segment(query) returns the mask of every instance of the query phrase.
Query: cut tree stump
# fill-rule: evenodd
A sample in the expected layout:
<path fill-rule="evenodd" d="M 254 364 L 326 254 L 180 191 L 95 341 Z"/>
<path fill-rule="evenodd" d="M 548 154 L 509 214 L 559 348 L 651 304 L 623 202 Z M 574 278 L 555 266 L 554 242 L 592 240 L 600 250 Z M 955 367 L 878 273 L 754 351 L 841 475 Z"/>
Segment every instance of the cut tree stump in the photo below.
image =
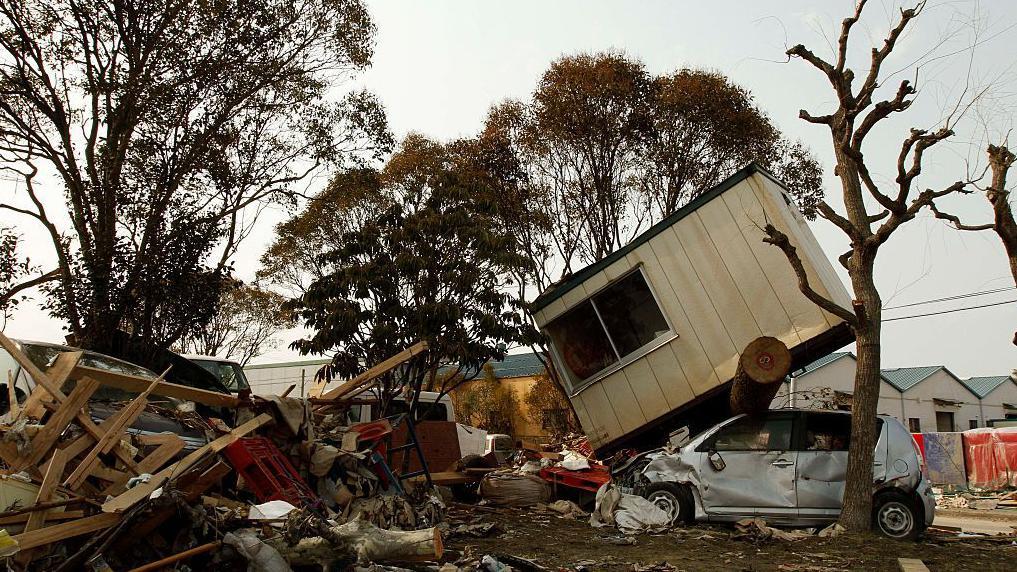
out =
<path fill-rule="evenodd" d="M 791 356 L 786 344 L 775 338 L 766 336 L 755 339 L 747 345 L 740 357 L 736 374 L 732 384 L 729 402 L 732 414 L 758 414 L 769 409 L 770 405 L 791 367 Z"/>

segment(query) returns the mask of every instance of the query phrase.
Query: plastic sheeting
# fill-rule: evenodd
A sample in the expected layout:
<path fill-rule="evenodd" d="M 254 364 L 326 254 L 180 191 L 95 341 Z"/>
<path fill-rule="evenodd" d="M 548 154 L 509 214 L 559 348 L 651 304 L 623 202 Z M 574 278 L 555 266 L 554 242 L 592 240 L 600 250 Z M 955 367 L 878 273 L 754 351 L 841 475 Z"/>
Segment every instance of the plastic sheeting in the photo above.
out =
<path fill-rule="evenodd" d="M 963 432 L 964 459 L 967 467 L 967 485 L 972 488 L 994 490 L 1010 487 L 1017 487 L 1017 428 L 982 428 Z"/>
<path fill-rule="evenodd" d="M 622 493 L 611 483 L 606 483 L 597 491 L 595 509 L 590 516 L 590 525 L 597 528 L 614 525 L 622 532 L 626 534 L 636 534 L 642 532 L 660 532 L 670 527 L 670 518 L 668 514 L 648 500 L 639 496 Z"/>
<path fill-rule="evenodd" d="M 962 433 L 956 432 L 931 432 L 923 434 L 924 454 L 930 480 L 934 485 L 949 485 L 964 486 L 967 482 L 967 476 L 965 470 L 965 457 Z"/>

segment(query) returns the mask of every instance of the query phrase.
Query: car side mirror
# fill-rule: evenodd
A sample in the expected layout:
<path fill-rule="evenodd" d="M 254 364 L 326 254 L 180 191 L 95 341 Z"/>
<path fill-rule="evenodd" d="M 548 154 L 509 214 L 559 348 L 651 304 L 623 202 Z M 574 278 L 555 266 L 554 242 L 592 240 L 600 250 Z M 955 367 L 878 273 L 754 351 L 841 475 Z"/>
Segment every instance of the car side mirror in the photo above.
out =
<path fill-rule="evenodd" d="M 709 450 L 707 457 L 710 463 L 714 470 L 718 471 L 722 471 L 726 468 L 726 464 L 719 453 L 715 450 Z"/>

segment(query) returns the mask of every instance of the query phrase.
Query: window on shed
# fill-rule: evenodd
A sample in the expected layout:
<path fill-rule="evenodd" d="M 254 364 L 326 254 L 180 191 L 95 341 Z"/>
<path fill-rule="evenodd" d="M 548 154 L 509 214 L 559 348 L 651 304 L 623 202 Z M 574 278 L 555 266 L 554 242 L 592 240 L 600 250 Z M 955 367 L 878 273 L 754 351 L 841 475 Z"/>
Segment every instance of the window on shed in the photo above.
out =
<path fill-rule="evenodd" d="M 974 429 L 978 428 L 978 420 L 976 419 L 972 419 L 970 420 L 969 421 L 969 429 Z"/>
<path fill-rule="evenodd" d="M 636 354 L 645 347 L 671 332 L 670 328 L 642 272 L 637 269 L 549 323 L 546 329 L 574 385 L 592 377 L 611 366 Z"/>
<path fill-rule="evenodd" d="M 921 433 L 921 424 L 919 418 L 908 418 L 909 431 L 912 433 Z"/>

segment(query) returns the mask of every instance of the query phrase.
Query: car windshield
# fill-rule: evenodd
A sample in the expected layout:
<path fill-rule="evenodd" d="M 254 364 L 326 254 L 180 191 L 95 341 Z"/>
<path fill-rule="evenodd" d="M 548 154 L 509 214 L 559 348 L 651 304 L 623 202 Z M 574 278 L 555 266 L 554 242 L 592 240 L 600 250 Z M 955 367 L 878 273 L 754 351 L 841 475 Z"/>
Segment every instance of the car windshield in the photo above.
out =
<path fill-rule="evenodd" d="M 131 363 L 98 353 L 88 351 L 84 351 L 78 365 L 106 371 L 149 379 L 154 379 L 158 376 L 150 370 Z M 39 370 L 45 371 L 52 367 L 57 357 L 62 353 L 79 350 L 68 347 L 42 343 L 20 342 L 20 347 L 22 351 Z M 124 401 L 132 399 L 137 394 L 109 386 L 103 385 L 93 395 L 91 399 L 99 401 Z M 1 361 L 5 364 L 9 361 L 15 363 L 12 356 L 3 351 L 4 356 Z M 72 390 L 74 386 L 73 380 L 64 387 L 65 392 Z"/>
<path fill-rule="evenodd" d="M 213 360 L 193 359 L 191 360 L 210 373 L 214 375 L 232 392 L 238 392 L 249 387 L 249 384 L 241 366 L 235 363 Z"/>

